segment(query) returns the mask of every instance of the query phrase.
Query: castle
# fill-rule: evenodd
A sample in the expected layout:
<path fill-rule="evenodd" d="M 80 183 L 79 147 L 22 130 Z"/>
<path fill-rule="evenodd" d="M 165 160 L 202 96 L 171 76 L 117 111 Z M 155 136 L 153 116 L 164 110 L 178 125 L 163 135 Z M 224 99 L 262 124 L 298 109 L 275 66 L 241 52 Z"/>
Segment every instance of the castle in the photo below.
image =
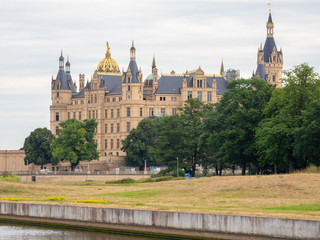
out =
<path fill-rule="evenodd" d="M 70 72 L 70 65 L 69 58 L 65 65 L 62 53 L 59 59 L 59 68 L 56 78 L 52 79 L 51 86 L 50 127 L 53 134 L 57 133 L 60 122 L 73 118 L 80 120 L 96 118 L 98 124 L 96 138 L 101 161 L 107 161 L 110 166 L 119 164 L 125 155 L 121 150 L 121 142 L 129 133 L 131 129 L 136 128 L 141 120 L 148 117 L 157 116 L 175 115 L 179 112 L 178 108 L 183 106 L 185 101 L 190 98 L 197 98 L 206 103 L 216 103 L 221 99 L 229 81 L 237 77 L 231 77 L 225 70 L 222 62 L 219 74 L 205 74 L 201 68 L 181 74 L 177 74 L 173 71 L 168 74 L 158 74 L 154 55 L 152 63 L 152 72 L 143 82 L 143 74 L 136 61 L 136 49 L 132 41 L 129 63 L 125 71 L 120 72 L 118 64 L 111 56 L 110 47 L 108 43 L 105 56 L 99 63 L 90 81 L 85 82 L 85 74 L 79 74 L 79 89 L 72 79 Z M 283 60 L 282 50 L 278 51 L 273 36 L 273 30 L 274 26 L 270 11 L 267 26 L 267 37 L 264 47 L 259 46 L 257 60 L 257 70 L 253 75 L 281 88 Z"/>
<path fill-rule="evenodd" d="M 268 20 L 266 25 L 267 31 L 267 37 L 263 49 L 262 47 L 262 43 L 258 49 L 257 58 L 257 69 L 253 76 L 259 78 L 266 80 L 270 84 L 276 85 L 276 87 L 282 87 L 282 83 L 281 78 L 282 78 L 283 62 L 283 55 L 281 47 L 278 52 L 273 35 L 274 33 L 274 24 L 272 20 L 271 10 L 269 10 L 269 15 Z"/>

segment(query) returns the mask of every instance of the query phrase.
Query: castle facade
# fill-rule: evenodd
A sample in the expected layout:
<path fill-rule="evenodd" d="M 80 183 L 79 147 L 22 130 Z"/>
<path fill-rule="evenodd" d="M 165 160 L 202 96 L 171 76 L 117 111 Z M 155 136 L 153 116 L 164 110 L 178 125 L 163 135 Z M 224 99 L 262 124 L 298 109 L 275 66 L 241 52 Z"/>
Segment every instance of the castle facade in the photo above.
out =
<path fill-rule="evenodd" d="M 105 56 L 99 63 L 90 81 L 85 82 L 85 74 L 79 74 L 79 88 L 71 76 L 69 58 L 65 65 L 62 53 L 59 59 L 59 68 L 56 78 L 52 79 L 51 86 L 50 127 L 53 134 L 57 133 L 60 122 L 73 118 L 80 120 L 96 118 L 98 124 L 96 138 L 100 155 L 100 160 L 108 162 L 109 166 L 116 165 L 126 155 L 121 150 L 121 140 L 125 139 L 131 129 L 136 128 L 139 122 L 148 117 L 174 115 L 179 112 L 178 108 L 183 106 L 185 101 L 190 98 L 197 98 L 205 103 L 215 103 L 219 101 L 226 90 L 227 83 L 238 76 L 233 72 L 234 77 L 227 76 L 228 71 L 224 71 L 223 61 L 219 74 L 206 74 L 200 67 L 192 71 L 187 71 L 182 74 L 177 74 L 173 71 L 168 74 L 159 74 L 154 57 L 152 63 L 152 72 L 144 80 L 142 72 L 137 63 L 136 56 L 136 49 L 132 41 L 129 63 L 125 71 L 120 72 L 118 64 L 111 56 L 110 48 L 108 42 Z M 258 51 L 257 69 L 254 76 L 281 87 L 281 81 L 283 61 L 282 50 L 277 51 L 273 35 L 273 24 L 270 11 L 267 26 L 267 37 L 264 48 L 260 47 Z"/>

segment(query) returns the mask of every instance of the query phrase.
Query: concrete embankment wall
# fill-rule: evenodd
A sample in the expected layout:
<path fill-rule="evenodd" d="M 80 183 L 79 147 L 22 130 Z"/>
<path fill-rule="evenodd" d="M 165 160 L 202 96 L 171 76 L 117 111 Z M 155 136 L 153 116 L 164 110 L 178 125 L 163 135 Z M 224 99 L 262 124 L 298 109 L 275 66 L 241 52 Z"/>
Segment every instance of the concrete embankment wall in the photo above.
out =
<path fill-rule="evenodd" d="M 211 237 L 210 233 L 217 233 L 242 234 L 256 236 L 274 237 L 296 239 L 320 239 L 320 221 L 273 218 L 269 218 L 245 216 L 193 213 L 156 211 L 146 210 L 122 209 L 74 206 L 64 205 L 51 205 L 7 202 L 0 202 L 0 218 L 13 217 L 32 217 L 38 220 L 45 219 L 53 220 L 70 221 L 74 224 L 86 222 L 89 227 L 91 223 L 106 224 L 107 227 L 120 225 L 129 230 L 131 225 L 137 227 L 136 230 L 147 232 L 151 229 L 155 229 L 159 233 L 168 233 L 167 229 L 171 230 L 171 234 L 187 235 L 191 232 L 196 236 L 205 236 L 200 233 L 206 233 L 205 237 Z"/>

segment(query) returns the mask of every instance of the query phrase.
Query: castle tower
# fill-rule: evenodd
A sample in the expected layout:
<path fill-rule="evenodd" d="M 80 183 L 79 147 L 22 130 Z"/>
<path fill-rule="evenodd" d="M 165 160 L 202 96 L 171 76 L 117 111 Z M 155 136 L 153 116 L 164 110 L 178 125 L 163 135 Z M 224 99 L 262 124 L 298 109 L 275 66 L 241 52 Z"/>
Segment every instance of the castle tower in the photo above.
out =
<path fill-rule="evenodd" d="M 266 24 L 267 32 L 267 37 L 263 49 L 262 47 L 262 43 L 258 49 L 257 58 L 257 70 L 254 76 L 266 80 L 270 84 L 276 85 L 276 87 L 281 87 L 282 83 L 281 78 L 282 78 L 283 62 L 283 57 L 282 50 L 278 51 L 275 43 L 274 36 L 274 24 L 272 20 L 271 10 L 270 8 L 269 13 L 268 20 Z"/>
<path fill-rule="evenodd" d="M 123 72 L 122 79 L 122 92 L 123 96 L 122 99 L 131 101 L 138 100 L 142 100 L 143 96 L 143 88 L 141 67 L 139 70 L 136 61 L 136 50 L 134 46 L 134 41 L 132 41 L 132 46 L 130 49 L 130 60 L 129 65 L 127 69 L 127 72 Z"/>
<path fill-rule="evenodd" d="M 61 121 L 65 121 L 67 118 L 67 105 L 71 103 L 72 92 L 75 92 L 75 87 L 70 74 L 70 64 L 69 59 L 66 63 L 66 72 L 64 66 L 64 58 L 61 50 L 61 55 L 59 58 L 59 69 L 56 78 L 52 79 L 51 90 L 51 99 L 52 103 L 50 107 L 50 128 L 53 134 L 57 134 L 57 131 L 59 127 L 58 125 Z"/>

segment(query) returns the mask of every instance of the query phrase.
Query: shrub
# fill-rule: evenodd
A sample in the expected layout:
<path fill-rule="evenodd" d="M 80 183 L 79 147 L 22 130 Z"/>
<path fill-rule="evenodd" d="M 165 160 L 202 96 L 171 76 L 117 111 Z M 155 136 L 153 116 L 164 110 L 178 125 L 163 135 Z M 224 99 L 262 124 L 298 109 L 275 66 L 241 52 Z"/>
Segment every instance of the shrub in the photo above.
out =
<path fill-rule="evenodd" d="M 28 201 L 31 199 L 27 198 L 8 198 L 4 197 L 6 198 L 1 198 L 1 200 L 14 201 Z"/>
<path fill-rule="evenodd" d="M 0 181 L 13 182 L 19 182 L 19 177 L 15 175 L 7 174 L 9 173 L 5 173 L 1 176 L 0 177 Z"/>
<path fill-rule="evenodd" d="M 74 200 L 71 202 L 78 203 L 93 203 L 102 204 L 106 204 L 109 202 L 107 201 L 102 199 L 98 200 L 92 199 L 88 199 L 84 200 Z"/>
<path fill-rule="evenodd" d="M 125 179 L 117 180 L 106 181 L 106 184 L 123 184 L 134 183 L 135 181 L 134 179 L 128 178 L 123 178 Z"/>
<path fill-rule="evenodd" d="M 55 197 L 50 197 L 42 199 L 42 200 L 47 201 L 62 201 L 69 200 L 63 196 L 53 196 Z"/>
<path fill-rule="evenodd" d="M 312 164 L 311 164 L 305 169 L 304 169 L 294 172 L 297 173 L 310 173 L 308 174 L 316 173 L 320 173 L 320 167 L 316 166 Z"/>

